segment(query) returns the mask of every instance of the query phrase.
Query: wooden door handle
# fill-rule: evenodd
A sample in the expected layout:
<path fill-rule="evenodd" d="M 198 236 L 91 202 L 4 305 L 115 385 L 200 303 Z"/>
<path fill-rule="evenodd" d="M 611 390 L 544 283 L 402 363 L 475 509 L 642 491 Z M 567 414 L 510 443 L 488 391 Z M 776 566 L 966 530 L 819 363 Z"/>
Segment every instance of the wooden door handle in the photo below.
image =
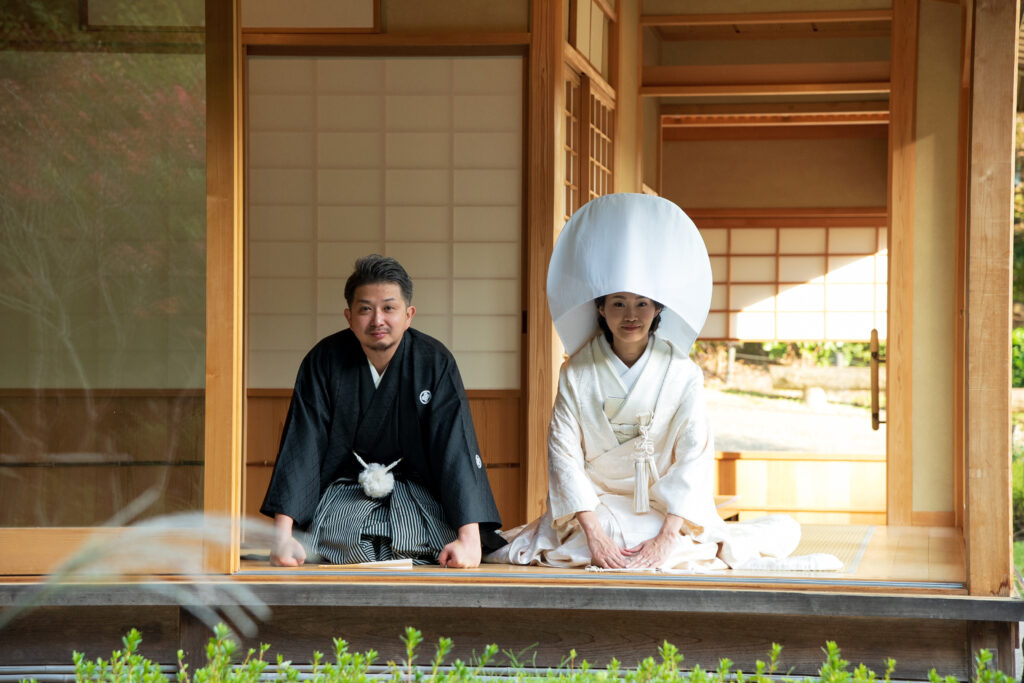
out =
<path fill-rule="evenodd" d="M 886 361 L 885 356 L 881 356 L 879 352 L 879 342 L 877 329 L 872 329 L 870 339 L 870 365 L 871 387 L 871 411 L 872 429 L 877 431 L 880 425 L 886 422 L 880 419 L 880 394 L 879 371 L 879 364 Z"/>

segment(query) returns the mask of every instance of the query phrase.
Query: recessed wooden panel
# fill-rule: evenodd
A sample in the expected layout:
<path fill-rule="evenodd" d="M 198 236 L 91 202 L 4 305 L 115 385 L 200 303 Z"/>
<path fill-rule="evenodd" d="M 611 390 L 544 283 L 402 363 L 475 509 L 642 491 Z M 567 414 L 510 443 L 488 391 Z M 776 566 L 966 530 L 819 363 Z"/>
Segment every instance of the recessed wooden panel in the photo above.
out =
<path fill-rule="evenodd" d="M 201 484 L 203 465 L 203 397 L 198 391 L 101 390 L 92 392 L 76 390 L 7 390 L 0 398 L 0 450 L 4 457 L 0 464 L 0 526 L 88 526 L 102 524 L 149 489 L 159 492 L 159 497 L 140 514 L 144 517 L 202 508 Z"/>
<path fill-rule="evenodd" d="M 858 455 L 769 452 L 718 453 L 716 493 L 739 495 L 735 504 L 744 519 L 772 512 L 785 512 L 806 523 L 884 523 L 886 503 L 886 475 L 884 455 Z"/>
<path fill-rule="evenodd" d="M 522 471 L 519 465 L 505 467 L 488 467 L 487 472 L 488 478 L 501 520 L 503 529 L 507 529 L 517 526 L 526 522 L 523 511 L 523 502 L 521 477 Z"/>
<path fill-rule="evenodd" d="M 4 489 L 0 501 L 0 525 L 10 527 L 69 527 L 97 526 L 107 522 L 138 498 L 151 491 L 157 496 L 140 514 L 140 518 L 150 518 L 158 515 L 200 510 L 202 506 L 202 465 L 166 466 L 158 464 L 120 466 L 112 464 L 50 467 L 0 467 L 0 488 Z"/>
<path fill-rule="evenodd" d="M 246 456 L 245 460 L 247 464 L 274 464 L 290 400 L 290 390 L 282 390 L 281 396 L 272 396 L 250 397 L 247 404 L 246 431 Z"/>
<path fill-rule="evenodd" d="M 245 472 L 245 485 L 243 507 L 243 516 L 247 518 L 267 519 L 260 516 L 260 507 L 268 488 L 273 470 L 273 464 L 255 463 L 246 463 Z"/>

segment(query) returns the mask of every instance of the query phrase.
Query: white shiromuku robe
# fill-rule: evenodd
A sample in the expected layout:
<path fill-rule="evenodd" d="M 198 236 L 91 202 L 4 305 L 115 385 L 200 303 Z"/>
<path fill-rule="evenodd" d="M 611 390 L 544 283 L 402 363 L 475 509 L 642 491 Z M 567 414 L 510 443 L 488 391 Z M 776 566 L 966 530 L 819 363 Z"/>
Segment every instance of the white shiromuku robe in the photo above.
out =
<path fill-rule="evenodd" d="M 713 495 L 714 448 L 704 403 L 702 371 L 679 348 L 655 335 L 637 364 L 642 366 L 639 376 L 622 378 L 610 345 L 599 334 L 583 346 L 562 368 L 548 436 L 549 491 L 547 511 L 538 520 L 503 533 L 510 543 L 486 557 L 485 561 L 581 568 L 592 563 L 586 535 L 574 517 L 578 511 L 594 511 L 608 536 L 621 547 L 631 548 L 657 535 L 668 512 L 685 520 L 676 549 L 660 568 L 692 570 L 760 565 L 761 569 L 784 569 L 769 558 L 785 558 L 798 546 L 801 527 L 788 515 L 772 515 L 753 520 L 727 524 L 718 516 Z M 635 512 L 642 508 L 643 486 L 636 486 L 641 468 L 648 467 L 649 512 Z M 646 450 L 650 463 L 635 464 Z M 646 442 L 638 425 L 645 425 Z"/>

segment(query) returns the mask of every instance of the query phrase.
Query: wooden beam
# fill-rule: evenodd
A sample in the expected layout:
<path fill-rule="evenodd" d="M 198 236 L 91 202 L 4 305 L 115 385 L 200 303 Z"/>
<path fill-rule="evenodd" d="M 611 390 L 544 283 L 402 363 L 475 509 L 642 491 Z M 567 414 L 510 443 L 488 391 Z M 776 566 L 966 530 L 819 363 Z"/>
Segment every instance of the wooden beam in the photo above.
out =
<path fill-rule="evenodd" d="M 338 33 L 327 30 L 246 29 L 242 34 L 243 44 L 249 46 L 297 46 L 387 48 L 432 47 L 447 47 L 525 46 L 530 44 L 531 36 L 527 33 L 450 32 L 422 33 L 390 33 L 368 34 Z"/>
<path fill-rule="evenodd" d="M 206 148 L 207 179 L 206 390 L 204 488 L 204 510 L 207 515 L 227 522 L 229 538 L 207 543 L 205 567 L 212 572 L 229 573 L 237 570 L 239 559 L 243 448 L 243 317 L 242 168 L 242 103 L 241 74 L 242 50 L 239 30 L 240 0 L 206 3 L 207 55 L 207 115 Z"/>
<path fill-rule="evenodd" d="M 778 224 L 780 218 L 787 219 L 794 217 L 823 218 L 827 219 L 847 217 L 866 217 L 871 221 L 883 220 L 887 217 L 886 207 L 815 207 L 811 208 L 797 207 L 766 207 L 762 208 L 730 208 L 726 209 L 710 208 L 687 208 L 687 214 L 692 218 L 767 218 L 774 221 Z M 786 222 L 787 228 L 790 223 Z M 872 221 L 871 225 L 877 224 Z"/>
<path fill-rule="evenodd" d="M 912 308 L 914 286 L 913 277 L 914 163 L 917 75 L 918 0 L 895 0 L 893 8 L 891 121 L 890 125 L 888 191 L 889 231 L 888 334 L 886 361 L 887 406 L 887 507 L 889 524 L 901 526 L 912 524 L 913 494 L 912 370 L 913 313 Z"/>
<path fill-rule="evenodd" d="M 644 67 L 642 73 L 642 86 L 683 86 L 748 84 L 755 85 L 777 84 L 870 82 L 878 84 L 888 84 L 890 64 L 885 61 L 865 61 L 861 62 L 833 62 L 785 64 L 673 65 L 669 66 L 655 65 Z"/>
<path fill-rule="evenodd" d="M 748 25 L 726 25 L 667 27 L 663 26 L 647 27 L 665 43 L 697 42 L 706 42 L 733 43 L 747 41 L 770 41 L 803 40 L 830 41 L 840 39 L 866 39 L 879 38 L 888 40 L 891 35 L 891 22 L 864 22 L 860 23 L 807 23 Z"/>
<path fill-rule="evenodd" d="M 547 493 L 547 431 L 555 391 L 554 356 L 555 337 L 546 298 L 547 267 L 552 251 L 556 232 L 562 221 L 560 201 L 563 179 L 558 170 L 558 161 L 562 148 L 558 133 L 561 127 L 563 88 L 563 0 L 534 0 L 531 4 L 531 43 L 529 57 L 527 177 L 527 224 L 525 241 L 524 314 L 526 323 L 524 372 L 521 385 L 524 393 L 524 514 L 526 519 L 533 519 L 543 514 Z"/>
<path fill-rule="evenodd" d="M 800 139 L 885 138 L 889 134 L 885 125 L 780 125 L 752 126 L 748 125 L 690 126 L 663 126 L 662 138 L 664 142 L 727 140 L 785 140 Z"/>
<path fill-rule="evenodd" d="M 1012 571 L 1010 477 L 1010 346 L 1012 263 L 1012 204 L 1014 119 L 1016 95 L 1016 54 L 1019 2 L 979 0 L 974 3 L 969 194 L 968 208 L 967 329 L 966 539 L 968 588 L 972 595 L 1010 595 Z"/>
<path fill-rule="evenodd" d="M 661 104 L 660 111 L 662 118 L 677 116 L 688 117 L 703 116 L 707 117 L 722 116 L 747 116 L 751 117 L 764 116 L 831 116 L 882 115 L 889 116 L 889 103 L 887 99 L 880 100 L 825 102 L 753 102 L 718 104 Z"/>
<path fill-rule="evenodd" d="M 812 228 L 831 227 L 877 227 L 887 224 L 886 207 L 871 207 L 829 210 L 829 209 L 770 208 L 756 209 L 711 209 L 696 207 L 687 209 L 687 214 L 702 228 L 727 227 L 804 227 Z"/>
<path fill-rule="evenodd" d="M 848 114 L 761 114 L 755 115 L 739 114 L 717 115 L 661 115 L 661 125 L 666 128 L 680 127 L 685 128 L 719 128 L 797 126 L 825 127 L 846 126 L 862 126 L 866 125 L 887 126 L 889 122 L 888 112 L 880 113 Z"/>
<path fill-rule="evenodd" d="M 892 21 L 893 11 L 887 9 L 850 10 L 801 12 L 768 12 L 662 15 L 641 15 L 641 26 L 703 26 L 780 24 L 803 23 L 835 23 L 880 22 Z"/>
<path fill-rule="evenodd" d="M 673 97 L 724 96 L 793 95 L 839 95 L 888 94 L 890 90 L 889 82 L 842 82 L 775 84 L 744 84 L 678 85 L 640 86 L 640 96 Z"/>

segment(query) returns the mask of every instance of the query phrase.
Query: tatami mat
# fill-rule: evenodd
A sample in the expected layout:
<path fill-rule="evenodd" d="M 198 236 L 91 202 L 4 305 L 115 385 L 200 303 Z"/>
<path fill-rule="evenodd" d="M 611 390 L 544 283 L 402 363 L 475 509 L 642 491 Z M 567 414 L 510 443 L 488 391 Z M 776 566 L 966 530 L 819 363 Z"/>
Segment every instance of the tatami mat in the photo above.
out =
<path fill-rule="evenodd" d="M 875 530 L 874 525 L 852 525 L 848 526 L 803 524 L 802 528 L 801 541 L 793 555 L 804 555 L 818 553 L 834 554 L 844 565 L 843 573 L 856 573 Z"/>

